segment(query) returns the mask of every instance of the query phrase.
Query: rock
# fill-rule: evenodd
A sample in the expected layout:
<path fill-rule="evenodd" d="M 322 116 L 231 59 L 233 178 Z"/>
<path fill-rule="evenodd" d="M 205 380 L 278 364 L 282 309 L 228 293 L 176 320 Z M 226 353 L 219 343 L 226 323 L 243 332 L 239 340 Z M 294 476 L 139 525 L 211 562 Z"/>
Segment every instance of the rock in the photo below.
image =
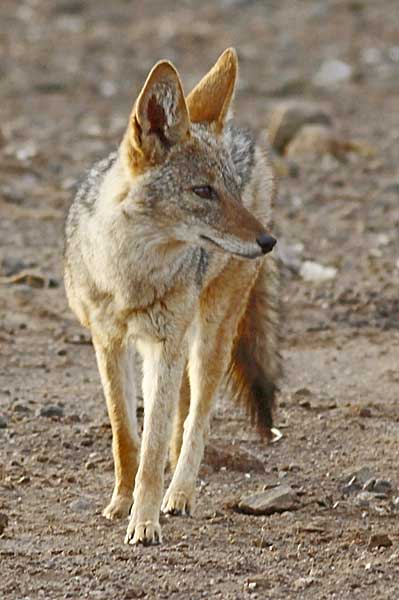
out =
<path fill-rule="evenodd" d="M 353 153 L 367 158 L 375 155 L 375 150 L 369 145 L 364 142 L 347 139 L 340 137 L 331 127 L 319 124 L 308 124 L 301 127 L 299 131 L 286 147 L 285 152 L 286 157 L 298 162 L 302 159 L 308 159 L 314 157 L 333 157 L 339 161 L 345 161 L 348 153 Z"/>
<path fill-rule="evenodd" d="M 40 416 L 49 418 L 56 417 L 63 417 L 64 415 L 64 410 L 61 406 L 55 405 L 50 405 L 41 408 L 39 412 Z"/>
<path fill-rule="evenodd" d="M 21 485 L 24 485 L 30 482 L 30 477 L 26 475 L 22 475 L 18 480 L 17 483 Z"/>
<path fill-rule="evenodd" d="M 1 415 L 0 416 L 0 429 L 3 429 L 7 428 L 8 424 L 8 423 L 5 417 Z"/>
<path fill-rule="evenodd" d="M 333 87 L 340 83 L 350 80 L 353 75 L 353 68 L 348 63 L 335 59 L 330 59 L 323 62 L 314 77 L 313 82 L 316 86 L 325 87 Z"/>
<path fill-rule="evenodd" d="M 377 533 L 379 534 L 373 534 L 370 538 L 368 546 L 368 549 L 371 550 L 377 548 L 384 547 L 386 548 L 392 546 L 392 541 L 387 534 L 381 533 Z"/>
<path fill-rule="evenodd" d="M 369 479 L 373 477 L 373 474 L 369 466 L 364 466 L 354 471 L 351 471 L 343 475 L 342 480 L 341 478 L 342 483 L 346 484 L 350 482 L 353 478 L 357 481 L 363 486 Z"/>
<path fill-rule="evenodd" d="M 272 435 L 271 442 L 272 443 L 276 443 L 282 439 L 283 438 L 283 434 L 278 428 L 274 427 L 270 430 Z"/>
<path fill-rule="evenodd" d="M 54 288 L 59 287 L 59 282 L 54 277 L 42 274 L 38 272 L 32 271 L 24 270 L 20 272 L 13 275 L 0 277 L 0 283 L 5 284 L 9 284 L 26 285 L 32 288 L 42 289 L 46 287 L 50 288 Z"/>
<path fill-rule="evenodd" d="M 314 577 L 309 576 L 307 577 L 301 577 L 297 579 L 293 582 L 293 587 L 295 591 L 299 591 L 304 590 L 312 585 L 315 581 Z"/>
<path fill-rule="evenodd" d="M 374 486 L 376 481 L 375 478 L 370 478 L 363 486 L 363 490 L 366 491 L 373 491 Z"/>
<path fill-rule="evenodd" d="M 205 448 L 204 462 L 206 465 L 211 467 L 215 470 L 220 470 L 223 466 L 232 471 L 243 472 L 265 473 L 265 466 L 264 462 L 248 451 L 234 444 L 226 444 L 223 446 L 210 444 Z"/>
<path fill-rule="evenodd" d="M 35 273 L 31 271 L 24 270 L 13 275 L 1 277 L 0 279 L 1 283 L 6 284 L 24 284 L 34 288 L 45 288 L 45 278 L 41 274 Z"/>
<path fill-rule="evenodd" d="M 250 496 L 245 497 L 240 500 L 237 507 L 239 511 L 246 514 L 259 515 L 269 515 L 275 513 L 279 513 L 287 511 L 297 510 L 299 508 L 299 504 L 297 496 L 294 490 L 289 485 L 282 485 L 273 489 L 256 493 Z"/>
<path fill-rule="evenodd" d="M 369 508 L 370 504 L 374 504 L 378 501 L 388 499 L 386 494 L 377 493 L 368 491 L 362 491 L 357 494 L 354 501 L 356 505 L 363 508 Z"/>
<path fill-rule="evenodd" d="M 291 101 L 279 104 L 273 111 L 271 115 L 268 130 L 268 137 L 271 145 L 278 153 L 283 153 L 286 146 L 294 137 L 301 127 L 307 124 L 314 124 L 331 125 L 331 117 L 323 108 L 316 104 L 305 102 Z"/>
<path fill-rule="evenodd" d="M 84 511 L 93 510 L 93 503 L 89 498 L 85 497 L 81 497 L 76 500 L 72 501 L 69 506 L 70 509 L 75 512 L 80 512 Z"/>
<path fill-rule="evenodd" d="M 345 144 L 338 139 L 331 128 L 326 126 L 314 124 L 310 124 L 302 127 L 293 139 L 289 143 L 286 148 L 285 153 L 287 157 L 297 160 L 314 156 L 320 156 L 324 154 L 330 154 L 340 159 L 345 154 L 344 150 Z"/>
<path fill-rule="evenodd" d="M 393 488 L 392 484 L 389 480 L 370 478 L 363 486 L 364 491 L 372 492 L 375 494 L 382 494 L 386 495 L 391 493 Z"/>
<path fill-rule="evenodd" d="M 18 402 L 12 405 L 12 408 L 14 412 L 24 414 L 29 414 L 31 411 L 31 409 L 26 405 L 22 403 Z"/>
<path fill-rule="evenodd" d="M 377 479 L 375 482 L 373 490 L 376 493 L 387 494 L 391 493 L 393 488 L 392 483 L 388 480 L 381 479 Z"/>
<path fill-rule="evenodd" d="M 366 407 L 360 407 L 359 410 L 359 416 L 363 418 L 368 418 L 372 417 L 372 413 L 370 408 Z"/>
<path fill-rule="evenodd" d="M 330 280 L 335 279 L 338 270 L 334 267 L 324 267 L 324 266 L 312 261 L 304 261 L 301 266 L 299 271 L 300 275 L 304 281 L 311 282 L 322 282 Z"/>
<path fill-rule="evenodd" d="M 310 389 L 305 387 L 303 387 L 295 390 L 293 395 L 295 399 L 299 400 L 302 399 L 306 398 L 310 398 L 312 397 L 312 393 Z"/>
<path fill-rule="evenodd" d="M 9 520 L 8 515 L 7 515 L 4 513 L 0 513 L 0 536 L 4 531 L 7 526 L 8 526 Z"/>
<path fill-rule="evenodd" d="M 342 493 L 346 495 L 350 495 L 355 493 L 361 490 L 361 485 L 362 484 L 357 481 L 355 475 L 354 477 L 350 479 L 348 483 L 345 484 L 342 488 Z"/>
<path fill-rule="evenodd" d="M 26 262 L 14 257 L 5 257 L 0 260 L 0 274 L 6 276 L 12 276 L 25 269 L 31 268 L 36 266 L 36 263 L 32 262 Z"/>

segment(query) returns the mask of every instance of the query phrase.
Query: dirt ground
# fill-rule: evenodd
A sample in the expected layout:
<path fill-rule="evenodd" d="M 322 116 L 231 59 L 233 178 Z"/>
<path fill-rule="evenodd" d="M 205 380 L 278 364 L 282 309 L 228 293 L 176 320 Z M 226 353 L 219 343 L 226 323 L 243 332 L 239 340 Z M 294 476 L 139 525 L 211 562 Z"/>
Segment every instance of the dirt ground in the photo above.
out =
<path fill-rule="evenodd" d="M 395 0 L 346 0 L 171 2 L 3 0 L 0 5 L 0 259 L 0 512 L 9 518 L 0 540 L 0 597 L 9 599 L 218 598 L 399 599 L 399 367 L 399 181 L 399 85 L 398 8 Z M 275 216 L 277 237 L 289 246 L 303 247 L 301 257 L 338 269 L 334 280 L 310 284 L 282 265 L 282 350 L 285 368 L 276 422 L 284 437 L 268 447 L 261 443 L 238 408 L 222 401 L 215 412 L 209 450 L 198 481 L 198 504 L 194 518 L 163 519 L 164 545 L 150 549 L 123 545 L 126 522 L 108 523 L 100 514 L 112 491 L 111 435 L 89 335 L 80 328 L 67 306 L 62 281 L 63 221 L 79 177 L 96 159 L 106 154 L 121 138 L 134 97 L 155 60 L 166 57 L 176 62 L 188 91 L 229 44 L 238 49 L 241 72 L 236 104 L 236 120 L 259 131 L 266 128 L 272 109 L 284 100 L 299 99 L 318 103 L 329 110 L 340 136 L 365 142 L 373 151 L 366 156 L 351 154 L 344 161 L 325 156 L 299 161 L 281 181 Z M 266 516 L 248 516 L 233 509 L 239 498 L 280 483 L 289 484 L 299 498 L 299 509 Z M 321 85 L 316 76 L 325 60 L 342 60 L 352 71 L 334 85 Z M 368 478 L 385 480 L 385 494 L 365 493 L 354 485 L 351 475 L 368 466 Z M 373 545 L 376 533 L 385 536 Z"/>

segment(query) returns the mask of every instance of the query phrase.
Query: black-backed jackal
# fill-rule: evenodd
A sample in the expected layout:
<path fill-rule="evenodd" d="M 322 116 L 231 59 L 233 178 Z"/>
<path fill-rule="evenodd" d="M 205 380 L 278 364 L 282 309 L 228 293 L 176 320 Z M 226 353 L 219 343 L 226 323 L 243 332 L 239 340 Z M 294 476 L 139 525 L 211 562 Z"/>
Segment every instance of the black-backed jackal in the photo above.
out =
<path fill-rule="evenodd" d="M 236 128 L 228 117 L 237 75 L 237 53 L 229 48 L 186 98 L 178 74 L 172 64 L 162 60 L 152 69 L 133 107 L 127 130 L 118 152 L 95 166 L 81 187 L 70 210 L 66 226 L 65 283 L 70 306 L 84 326 L 90 328 L 112 427 L 116 487 L 103 515 L 110 519 L 127 515 L 132 505 L 126 543 L 155 543 L 161 540 L 159 513 L 188 514 L 193 510 L 196 480 L 204 448 L 212 406 L 218 387 L 225 385 L 231 394 L 244 402 L 262 434 L 270 433 L 276 384 L 279 373 L 278 332 L 278 274 L 273 254 L 265 258 L 276 242 L 269 232 L 275 187 L 271 168 L 263 148 L 246 132 Z M 132 348 L 136 348 L 143 360 L 144 425 L 140 450 L 136 413 L 135 377 L 133 371 Z M 173 477 L 164 497 L 163 483 L 168 448 Z"/>

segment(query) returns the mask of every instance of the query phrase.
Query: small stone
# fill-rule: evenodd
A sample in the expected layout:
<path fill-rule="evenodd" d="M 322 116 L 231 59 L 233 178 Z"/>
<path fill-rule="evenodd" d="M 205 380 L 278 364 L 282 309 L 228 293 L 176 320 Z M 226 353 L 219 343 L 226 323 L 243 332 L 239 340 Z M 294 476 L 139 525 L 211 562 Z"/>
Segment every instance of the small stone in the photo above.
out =
<path fill-rule="evenodd" d="M 371 478 L 374 476 L 369 466 L 364 466 L 360 468 L 349 472 L 342 477 L 342 483 L 348 483 L 354 478 L 363 485 Z"/>
<path fill-rule="evenodd" d="M 326 267 L 315 262 L 311 261 L 306 261 L 302 263 L 300 270 L 300 275 L 304 281 L 311 282 L 322 282 L 330 280 L 335 279 L 338 270 L 334 267 Z"/>
<path fill-rule="evenodd" d="M 265 465 L 263 461 L 252 453 L 244 448 L 240 448 L 237 444 L 227 443 L 223 445 L 219 444 L 218 445 L 210 444 L 206 447 L 204 459 L 204 464 L 216 471 L 220 470 L 224 467 L 230 471 L 260 473 L 265 473 Z"/>
<path fill-rule="evenodd" d="M 60 406 L 56 405 L 50 405 L 41 408 L 39 412 L 40 416 L 49 418 L 56 417 L 63 417 L 64 413 L 64 409 Z"/>
<path fill-rule="evenodd" d="M 87 461 L 85 465 L 86 470 L 94 470 L 96 467 L 96 463 L 92 461 Z"/>
<path fill-rule="evenodd" d="M 77 512 L 92 510 L 93 508 L 93 502 L 89 499 L 85 497 L 81 497 L 81 498 L 71 502 L 69 506 L 72 511 Z"/>
<path fill-rule="evenodd" d="M 92 436 L 86 435 L 86 436 L 82 438 L 81 443 L 80 441 L 81 446 L 86 447 L 90 447 L 94 444 Z"/>
<path fill-rule="evenodd" d="M 29 407 L 22 403 L 14 403 L 12 407 L 14 412 L 22 414 L 29 414 L 31 411 Z"/>
<path fill-rule="evenodd" d="M 0 513 L 0 536 L 4 531 L 7 526 L 8 526 L 9 520 L 8 515 L 7 515 L 4 513 Z"/>
<path fill-rule="evenodd" d="M 368 491 L 362 491 L 355 497 L 355 504 L 362 508 L 369 508 L 370 504 L 374 503 L 378 500 L 386 500 L 387 498 L 386 494 L 382 494 Z"/>
<path fill-rule="evenodd" d="M 321 157 L 325 155 L 330 155 L 339 160 L 344 160 L 348 152 L 353 152 L 360 153 L 358 143 L 338 137 L 332 128 L 322 125 L 304 125 L 286 147 L 285 154 L 288 157 L 298 162 L 302 159 L 309 160 L 310 157 Z"/>
<path fill-rule="evenodd" d="M 335 59 L 331 59 L 323 62 L 313 79 L 313 83 L 318 86 L 325 87 L 332 87 L 338 84 L 350 80 L 353 74 L 353 70 L 350 65 L 342 61 Z"/>
<path fill-rule="evenodd" d="M 8 423 L 5 417 L 1 415 L 0 416 L 0 429 L 3 429 L 7 428 L 8 424 Z"/>
<path fill-rule="evenodd" d="M 373 534 L 370 538 L 368 546 L 369 551 L 370 550 L 381 547 L 385 547 L 386 548 L 392 546 L 392 541 L 387 534 L 381 533 L 377 533 L 379 534 Z"/>
<path fill-rule="evenodd" d="M 298 388 L 298 389 L 294 391 L 294 397 L 297 399 L 310 398 L 312 395 L 312 393 L 310 389 L 305 387 L 301 387 L 303 388 Z"/>
<path fill-rule="evenodd" d="M 279 104 L 272 112 L 268 129 L 268 135 L 271 146 L 279 153 L 283 153 L 286 146 L 294 137 L 301 127 L 307 124 L 316 124 L 331 125 L 331 117 L 323 108 L 316 104 L 305 102 L 291 101 Z"/>
<path fill-rule="evenodd" d="M 22 475 L 18 480 L 17 483 L 22 485 L 26 484 L 30 482 L 30 477 L 26 475 Z"/>
<path fill-rule="evenodd" d="M 359 410 L 359 416 L 363 418 L 368 418 L 372 417 L 372 413 L 370 408 L 366 407 L 361 407 Z"/>
<path fill-rule="evenodd" d="M 366 482 L 363 486 L 363 490 L 366 491 L 372 491 L 374 490 L 374 486 L 376 482 L 376 479 L 374 478 L 370 478 L 370 479 L 366 481 Z"/>
<path fill-rule="evenodd" d="M 294 490 L 289 485 L 282 485 L 270 490 L 260 492 L 244 498 L 240 500 L 237 507 L 239 511 L 247 514 L 260 515 L 269 515 L 275 513 L 279 513 L 287 511 L 297 510 L 299 507 L 298 499 Z"/>
<path fill-rule="evenodd" d="M 392 484 L 389 480 L 381 479 L 377 479 L 374 484 L 373 492 L 379 494 L 387 494 L 391 493 L 393 488 Z"/>
<path fill-rule="evenodd" d="M 342 487 L 342 493 L 346 495 L 350 495 L 359 491 L 360 491 L 361 487 L 361 483 L 357 481 L 356 476 L 353 476 L 349 481 L 349 482 Z"/>
<path fill-rule="evenodd" d="M 295 580 L 293 584 L 294 589 L 297 591 L 303 590 L 309 587 L 313 584 L 315 580 L 313 577 L 309 576 L 307 577 L 301 577 Z"/>

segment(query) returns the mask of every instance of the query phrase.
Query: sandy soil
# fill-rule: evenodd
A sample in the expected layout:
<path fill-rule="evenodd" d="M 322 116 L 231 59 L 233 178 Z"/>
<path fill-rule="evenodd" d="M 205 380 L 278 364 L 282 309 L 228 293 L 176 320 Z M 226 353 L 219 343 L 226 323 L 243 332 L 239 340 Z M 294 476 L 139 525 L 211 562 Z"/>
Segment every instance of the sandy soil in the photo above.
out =
<path fill-rule="evenodd" d="M 267 1 L 225 0 L 218 2 L 167 2 L 3 0 L 0 6 L 0 228 L 1 276 L 9 277 L 27 270 L 32 276 L 2 280 L 0 298 L 0 512 L 9 518 L 0 540 L 0 597 L 9 599 L 212 598 L 393 599 L 399 597 L 399 496 L 398 487 L 399 413 L 399 302 L 398 71 L 397 4 L 392 0 Z M 163 520 L 164 545 L 152 549 L 122 545 L 126 522 L 108 523 L 100 514 L 112 490 L 111 436 L 89 336 L 79 327 L 67 306 L 62 283 L 62 223 L 81 173 L 119 142 L 135 95 L 153 63 L 164 56 L 176 62 L 188 90 L 230 44 L 238 48 L 242 73 L 236 103 L 236 120 L 257 130 L 265 129 L 273 107 L 288 98 L 318 102 L 329 110 L 340 135 L 366 143 L 375 151 L 373 156 L 350 155 L 345 162 L 321 156 L 313 160 L 299 160 L 291 176 L 282 178 L 275 215 L 278 237 L 288 245 L 303 244 L 302 258 L 338 268 L 334 280 L 309 284 L 283 266 L 283 353 L 285 369 L 276 423 L 284 435 L 279 442 L 266 447 L 248 427 L 240 410 L 222 401 L 215 414 L 208 454 L 198 484 L 198 505 L 194 518 Z M 233 509 L 240 497 L 279 483 L 288 483 L 298 493 L 299 509 L 269 516 L 248 516 Z M 362 467 L 369 467 L 371 477 L 388 481 L 387 493 L 378 496 L 343 488 L 345 477 Z M 316 86 L 315 77 L 324 61 L 332 59 L 343 61 L 351 67 L 351 76 L 333 86 Z M 382 547 L 372 548 L 375 534 L 388 535 Z"/>

